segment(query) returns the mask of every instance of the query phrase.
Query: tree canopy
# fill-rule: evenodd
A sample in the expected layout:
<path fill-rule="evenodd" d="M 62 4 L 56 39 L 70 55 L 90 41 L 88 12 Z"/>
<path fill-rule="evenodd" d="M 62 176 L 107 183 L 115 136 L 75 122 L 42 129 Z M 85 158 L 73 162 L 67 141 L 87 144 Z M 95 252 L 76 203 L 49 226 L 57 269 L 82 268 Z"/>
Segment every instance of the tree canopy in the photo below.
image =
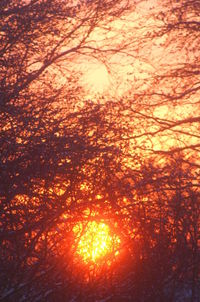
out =
<path fill-rule="evenodd" d="M 199 230 L 200 218 L 199 196 L 200 162 L 199 70 L 200 6 L 199 1 L 158 1 L 94 0 L 88 1 L 34 0 L 24 1 L 12 0 L 6 1 L 2 0 L 0 6 L 0 213 L 0 301 L 134 301 L 184 301 L 197 302 L 200 292 L 200 256 L 199 252 L 200 236 Z M 83 85 L 81 79 L 85 70 L 93 63 L 104 64 L 111 79 L 109 90 L 91 96 L 87 87 Z M 81 255 L 88 252 L 84 245 L 89 246 L 95 237 L 95 229 L 100 233 L 97 241 L 104 256 L 95 262 L 94 251 L 91 261 Z"/>

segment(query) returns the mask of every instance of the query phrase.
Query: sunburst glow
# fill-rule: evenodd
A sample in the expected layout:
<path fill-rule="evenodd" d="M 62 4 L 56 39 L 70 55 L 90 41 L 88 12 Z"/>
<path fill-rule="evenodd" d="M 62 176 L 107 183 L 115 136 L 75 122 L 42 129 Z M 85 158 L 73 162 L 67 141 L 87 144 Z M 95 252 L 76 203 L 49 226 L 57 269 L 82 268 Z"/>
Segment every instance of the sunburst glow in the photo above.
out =
<path fill-rule="evenodd" d="M 78 225 L 74 226 L 74 232 L 79 239 L 77 246 L 76 252 L 81 258 L 85 263 L 93 262 L 94 263 L 99 263 L 105 260 L 109 255 L 113 257 L 117 256 L 119 253 L 120 239 L 116 234 L 111 234 L 109 226 L 106 224 L 101 222 L 99 223 L 93 221 L 88 223 L 85 227 Z"/>

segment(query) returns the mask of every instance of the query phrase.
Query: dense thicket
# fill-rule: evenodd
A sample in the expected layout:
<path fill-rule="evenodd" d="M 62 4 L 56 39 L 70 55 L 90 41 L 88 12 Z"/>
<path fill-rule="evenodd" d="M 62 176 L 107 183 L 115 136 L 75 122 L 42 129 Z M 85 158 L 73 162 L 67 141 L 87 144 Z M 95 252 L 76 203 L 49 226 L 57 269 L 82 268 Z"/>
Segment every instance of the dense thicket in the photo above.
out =
<path fill-rule="evenodd" d="M 150 4 L 145 1 L 134 2 L 132 6 L 124 0 L 84 1 L 39 0 L 17 1 L 1 1 L 0 10 L 0 204 L 0 301 L 134 301 L 197 301 L 200 293 L 199 216 L 199 120 L 199 16 L 200 6 L 198 1 L 154 1 Z M 79 222 L 86 224 L 91 219 L 108 223 L 114 233 L 118 233 L 122 241 L 121 255 L 111 268 L 104 266 L 89 270 L 75 263 L 76 248 L 73 227 Z M 77 65 L 82 59 L 97 58 L 110 66 L 120 58 L 124 62 L 124 55 L 130 67 L 133 63 L 133 71 L 129 73 L 127 90 L 119 99 L 117 95 L 111 99 L 105 94 L 103 98 L 86 101 L 85 92 L 78 81 L 80 74 L 77 70 Z M 142 62 L 143 76 L 139 77 L 132 59 Z M 117 19 L 125 30 L 117 34 Z"/>

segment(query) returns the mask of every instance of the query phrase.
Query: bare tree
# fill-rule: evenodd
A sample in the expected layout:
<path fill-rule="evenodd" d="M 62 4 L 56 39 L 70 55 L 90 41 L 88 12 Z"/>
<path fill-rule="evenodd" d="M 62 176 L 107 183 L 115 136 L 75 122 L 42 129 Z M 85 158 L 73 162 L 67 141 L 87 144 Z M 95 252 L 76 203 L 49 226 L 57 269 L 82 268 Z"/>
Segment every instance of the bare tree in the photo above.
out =
<path fill-rule="evenodd" d="M 1 152 L 1 183 L 0 187 L 1 207 L 1 299 L 6 301 L 27 300 L 33 301 L 48 299 L 59 291 L 58 272 L 56 274 L 55 266 L 60 240 L 66 238 L 66 233 L 72 231 L 74 215 L 81 215 L 82 202 L 87 204 L 91 197 L 95 197 L 102 184 L 106 179 L 105 169 L 110 167 L 110 173 L 118 156 L 118 149 L 106 142 L 105 133 L 108 129 L 108 123 L 103 117 L 105 111 L 95 104 L 81 103 L 82 90 L 77 84 L 77 74 L 73 73 L 71 61 L 82 55 L 91 56 L 102 49 L 93 46 L 91 36 L 94 31 L 117 18 L 127 7 L 127 3 L 123 1 L 93 1 L 76 3 L 72 1 L 53 1 L 2 1 L 1 6 L 0 32 L 1 36 L 1 72 L 0 85 L 1 107 L 0 119 L 1 134 L 0 138 Z M 79 187 L 91 178 L 92 187 L 88 193 L 88 200 Z M 69 216 L 69 223 L 65 222 L 66 227 L 61 231 L 57 231 L 58 225 L 62 222 L 65 211 Z M 70 282 L 65 278 L 62 284 L 66 283 L 66 287 L 70 286 Z M 66 297 L 70 298 L 70 292 L 66 291 Z M 66 266 L 70 265 L 66 257 Z M 60 84 L 57 77 L 61 78 Z"/>
<path fill-rule="evenodd" d="M 0 301 L 71 301 L 91 301 L 103 299 L 107 301 L 146 301 L 182 301 L 187 291 L 191 302 L 197 301 L 199 290 L 199 159 L 199 93 L 198 50 L 199 38 L 198 1 L 166 1 L 148 6 L 146 1 L 139 1 L 132 6 L 126 1 L 107 0 L 103 1 L 80 1 L 33 0 L 29 1 L 2 1 L 0 9 L 0 55 L 0 130 L 0 214 L 1 268 L 0 272 L 1 288 Z M 92 101 L 84 101 L 84 89 L 77 83 L 80 75 L 76 67 L 83 58 L 95 57 L 104 62 L 107 58 L 112 63 L 125 56 L 140 60 L 144 69 L 151 64 L 153 68 L 144 75 L 129 77 L 131 88 L 122 97 L 111 100 L 104 98 Z M 87 285 L 79 278 L 86 267 L 77 268 L 74 258 L 76 243 L 73 228 L 80 222 L 86 225 L 94 216 L 97 221 L 105 220 L 122 239 L 121 258 L 110 268 L 101 267 L 102 274 L 94 280 L 94 268 L 89 271 L 91 278 Z M 128 22 L 130 30 L 128 36 L 123 32 L 117 41 L 109 37 L 110 31 L 117 28 L 115 23 L 121 16 L 120 25 Z M 134 22 L 129 21 L 134 16 Z"/>

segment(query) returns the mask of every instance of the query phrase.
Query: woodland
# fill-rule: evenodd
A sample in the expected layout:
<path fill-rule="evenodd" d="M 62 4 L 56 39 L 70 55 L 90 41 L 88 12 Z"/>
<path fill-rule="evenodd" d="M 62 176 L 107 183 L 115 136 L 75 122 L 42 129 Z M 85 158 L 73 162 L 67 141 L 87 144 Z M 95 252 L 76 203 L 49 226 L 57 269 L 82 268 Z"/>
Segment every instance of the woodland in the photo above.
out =
<path fill-rule="evenodd" d="M 11 302 L 130 302 L 199 302 L 200 294 L 200 0 L 0 0 L 0 301 Z M 87 71 L 91 66 L 103 66 L 109 79 L 109 85 L 98 92 L 94 83 L 90 85 Z M 96 73 L 96 81 L 103 81 Z"/>

